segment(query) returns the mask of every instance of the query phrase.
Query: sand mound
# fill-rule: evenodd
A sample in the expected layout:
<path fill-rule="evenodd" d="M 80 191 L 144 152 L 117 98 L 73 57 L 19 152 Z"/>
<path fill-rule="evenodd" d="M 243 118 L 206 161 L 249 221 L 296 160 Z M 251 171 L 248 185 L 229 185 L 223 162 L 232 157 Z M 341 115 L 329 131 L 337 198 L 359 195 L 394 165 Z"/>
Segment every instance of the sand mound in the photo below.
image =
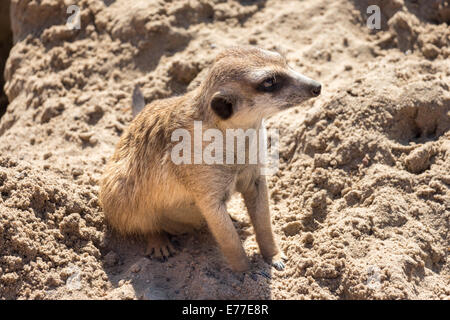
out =
<path fill-rule="evenodd" d="M 57 0 L 31 2 L 19 0 L 11 2 L 11 26 L 15 42 L 5 67 L 5 92 L 10 103 L 0 122 L 0 299 L 36 298 L 211 299 L 273 299 L 326 298 L 331 299 L 450 298 L 449 236 L 450 202 L 450 111 L 449 14 L 448 1 L 430 1 L 388 0 L 373 1 L 382 8 L 382 30 L 375 32 L 365 28 L 367 4 L 363 1 L 201 1 L 114 1 L 79 0 L 81 29 L 70 30 L 66 26 L 66 2 Z M 232 199 L 229 208 L 255 271 L 246 275 L 234 274 L 228 268 L 208 231 L 175 237 L 180 252 L 163 264 L 143 256 L 143 243 L 137 239 L 121 239 L 107 230 L 97 199 L 98 179 L 121 134 L 131 119 L 131 93 L 136 82 L 141 86 L 146 102 L 184 92 L 196 86 L 220 48 L 238 44 L 250 44 L 283 51 L 294 68 L 323 83 L 325 92 L 319 99 L 269 119 L 269 126 L 280 130 L 280 171 L 268 179 L 275 230 L 289 259 L 285 272 L 271 270 L 259 255 L 250 221 L 239 196 Z M 257 271 L 265 270 L 272 278 L 262 277 Z"/>

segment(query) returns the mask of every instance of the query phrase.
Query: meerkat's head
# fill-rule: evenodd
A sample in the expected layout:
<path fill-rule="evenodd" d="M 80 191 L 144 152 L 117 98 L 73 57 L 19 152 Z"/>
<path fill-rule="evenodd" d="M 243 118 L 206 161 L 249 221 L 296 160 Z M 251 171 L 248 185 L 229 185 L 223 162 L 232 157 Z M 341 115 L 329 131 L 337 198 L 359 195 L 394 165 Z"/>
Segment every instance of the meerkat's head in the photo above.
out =
<path fill-rule="evenodd" d="M 293 106 L 297 105 L 311 98 L 319 96 L 321 92 L 321 84 L 293 70 L 287 63 L 285 58 L 278 53 L 252 47 L 244 48 L 237 47 L 225 50 L 218 55 L 203 84 L 206 105 L 219 120 L 228 122 L 232 124 L 245 126 Z"/>

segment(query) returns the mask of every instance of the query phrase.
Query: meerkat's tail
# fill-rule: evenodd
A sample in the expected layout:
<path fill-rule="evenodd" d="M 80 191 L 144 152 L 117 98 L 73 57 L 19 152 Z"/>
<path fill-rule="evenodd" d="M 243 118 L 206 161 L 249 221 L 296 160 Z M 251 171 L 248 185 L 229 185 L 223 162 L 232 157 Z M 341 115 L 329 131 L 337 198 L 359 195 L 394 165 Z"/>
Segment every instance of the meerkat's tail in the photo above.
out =
<path fill-rule="evenodd" d="M 133 118 L 137 116 L 137 115 L 145 106 L 145 101 L 142 93 L 140 89 L 138 84 L 136 84 L 133 91 L 132 98 L 132 112 Z"/>

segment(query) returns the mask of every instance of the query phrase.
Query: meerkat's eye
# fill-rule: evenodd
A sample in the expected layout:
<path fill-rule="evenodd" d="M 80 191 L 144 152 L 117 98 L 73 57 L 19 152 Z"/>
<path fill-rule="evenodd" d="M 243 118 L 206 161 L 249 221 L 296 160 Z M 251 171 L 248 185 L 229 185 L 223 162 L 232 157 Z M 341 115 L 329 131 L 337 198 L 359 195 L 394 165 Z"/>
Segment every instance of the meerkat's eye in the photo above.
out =
<path fill-rule="evenodd" d="M 282 79 L 279 77 L 275 76 L 271 76 L 267 78 L 260 83 L 257 88 L 258 91 L 267 92 L 273 92 L 279 90 L 282 86 Z"/>

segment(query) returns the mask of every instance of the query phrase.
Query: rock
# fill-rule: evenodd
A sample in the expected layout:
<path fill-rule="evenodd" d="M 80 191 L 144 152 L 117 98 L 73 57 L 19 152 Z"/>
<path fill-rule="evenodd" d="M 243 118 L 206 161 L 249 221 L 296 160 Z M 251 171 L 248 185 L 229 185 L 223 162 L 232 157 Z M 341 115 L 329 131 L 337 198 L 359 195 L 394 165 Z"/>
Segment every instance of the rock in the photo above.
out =
<path fill-rule="evenodd" d="M 417 174 L 421 173 L 429 168 L 430 164 L 430 158 L 435 154 L 435 150 L 431 144 L 426 144 L 419 147 L 414 150 L 405 158 L 404 163 L 406 167 L 409 172 Z"/>
<path fill-rule="evenodd" d="M 79 168 L 73 168 L 71 172 L 74 177 L 77 177 L 83 174 L 84 173 L 83 169 Z"/>
<path fill-rule="evenodd" d="M 422 48 L 422 52 L 424 56 L 428 59 L 433 60 L 440 54 L 439 47 L 438 49 L 435 45 L 428 43 L 423 47 Z"/>
<path fill-rule="evenodd" d="M 104 258 L 104 265 L 107 267 L 112 267 L 116 265 L 118 263 L 119 259 L 118 255 L 113 251 L 111 251 L 107 253 Z"/>

